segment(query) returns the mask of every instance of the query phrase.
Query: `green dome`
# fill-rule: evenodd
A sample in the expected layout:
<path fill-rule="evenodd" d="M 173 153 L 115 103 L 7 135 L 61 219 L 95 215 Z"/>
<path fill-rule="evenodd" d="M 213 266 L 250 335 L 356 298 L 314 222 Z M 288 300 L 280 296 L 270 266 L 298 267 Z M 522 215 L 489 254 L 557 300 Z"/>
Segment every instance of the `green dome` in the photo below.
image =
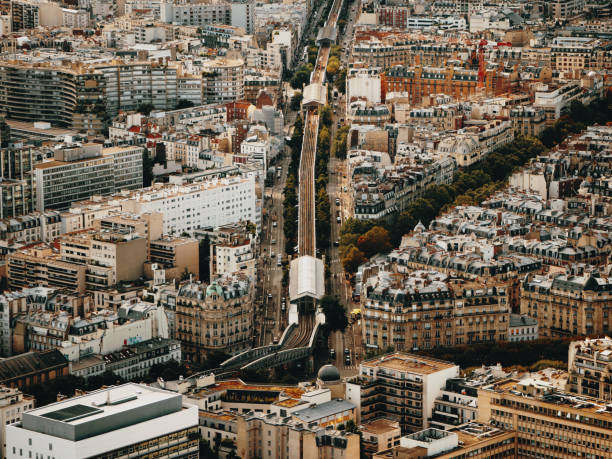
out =
<path fill-rule="evenodd" d="M 213 282 L 207 287 L 206 291 L 206 295 L 207 297 L 211 295 L 216 293 L 219 296 L 223 296 L 223 291 L 221 287 L 215 282 Z"/>

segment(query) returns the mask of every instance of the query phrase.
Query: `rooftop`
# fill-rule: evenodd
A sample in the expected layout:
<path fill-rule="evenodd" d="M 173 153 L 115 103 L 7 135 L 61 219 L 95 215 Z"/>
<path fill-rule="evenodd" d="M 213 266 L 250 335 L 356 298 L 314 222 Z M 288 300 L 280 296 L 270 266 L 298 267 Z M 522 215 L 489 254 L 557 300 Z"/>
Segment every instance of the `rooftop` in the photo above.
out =
<path fill-rule="evenodd" d="M 387 419 L 382 418 L 380 419 L 376 419 L 370 422 L 361 425 L 360 430 L 365 433 L 380 434 L 393 431 L 394 430 L 401 430 L 398 422 Z"/>
<path fill-rule="evenodd" d="M 409 372 L 423 375 L 427 375 L 455 367 L 453 363 L 426 357 L 403 353 L 398 353 L 400 352 L 376 358 L 362 362 L 362 367 L 385 368 L 396 370 Z"/>
<path fill-rule="evenodd" d="M 336 399 L 294 412 L 293 416 L 305 422 L 311 422 L 320 420 L 336 414 L 355 409 L 355 405 L 343 399 Z"/>

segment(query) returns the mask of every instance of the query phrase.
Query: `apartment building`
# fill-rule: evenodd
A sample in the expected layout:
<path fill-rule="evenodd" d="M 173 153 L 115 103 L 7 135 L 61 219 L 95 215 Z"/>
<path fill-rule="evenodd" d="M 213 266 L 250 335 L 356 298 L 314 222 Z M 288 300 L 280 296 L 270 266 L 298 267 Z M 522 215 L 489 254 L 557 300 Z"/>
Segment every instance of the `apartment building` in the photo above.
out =
<path fill-rule="evenodd" d="M 36 208 L 41 212 L 47 209 L 67 209 L 73 202 L 88 199 L 94 195 L 106 195 L 122 190 L 136 189 L 141 187 L 143 182 L 142 157 L 143 148 L 135 146 L 103 148 L 98 144 L 88 144 L 80 146 L 56 150 L 55 160 L 42 163 L 35 166 Z"/>
<path fill-rule="evenodd" d="M 543 110 L 546 116 L 546 119 L 549 124 L 560 118 L 561 114 L 568 110 L 573 100 L 579 99 L 582 95 L 582 89 L 577 82 L 569 82 L 567 83 L 553 86 L 545 85 L 541 85 L 536 89 L 535 94 L 534 108 Z"/>
<path fill-rule="evenodd" d="M 252 234 L 245 228 L 240 225 L 228 225 L 215 231 L 215 240 L 210 246 L 210 276 L 225 275 L 237 272 L 241 272 L 253 278 L 255 274 L 256 257 L 255 253 L 255 242 Z"/>
<path fill-rule="evenodd" d="M 546 126 L 545 124 L 546 116 L 544 110 L 541 108 L 536 108 L 532 106 L 518 106 L 513 108 L 510 110 L 509 117 L 514 131 L 516 135 L 519 135 L 535 137 L 539 136 Z"/>
<path fill-rule="evenodd" d="M 42 213 L 38 212 L 33 212 L 23 216 L 4 219 L 0 220 L 0 240 L 5 242 L 18 241 L 27 244 L 38 242 L 50 242 L 61 234 L 61 216 L 59 212 L 51 211 Z M 0 253 L 4 252 L 1 247 Z"/>
<path fill-rule="evenodd" d="M 184 279 L 185 273 L 189 273 L 195 280 L 199 279 L 199 244 L 197 240 L 189 238 L 165 237 L 150 242 L 149 257 L 145 267 L 145 275 L 149 278 L 155 278 L 155 271 L 163 270 L 165 280 L 170 281 L 174 280 L 178 282 Z"/>
<path fill-rule="evenodd" d="M 40 14 L 39 9 L 39 4 L 25 0 L 11 0 L 11 10 L 12 26 L 11 30 L 15 32 L 28 30 L 37 28 L 40 24 L 39 17 Z"/>
<path fill-rule="evenodd" d="M 609 333 L 612 328 L 612 313 L 610 305 L 610 293 L 612 286 L 608 278 L 601 277 L 591 274 L 576 276 L 561 274 L 553 277 L 543 276 L 535 276 L 526 278 L 521 285 L 520 308 L 520 313 L 538 320 L 539 335 L 545 337 L 574 336 L 600 336 Z"/>
<path fill-rule="evenodd" d="M 585 0 L 553 0 L 549 7 L 551 12 L 555 19 L 563 19 L 561 20 L 569 19 L 580 14 L 584 11 L 585 5 Z"/>
<path fill-rule="evenodd" d="M 456 459 L 473 458 L 477 459 L 510 458 L 522 457 L 517 455 L 517 435 L 515 431 L 502 429 L 477 422 L 470 422 L 446 431 L 433 428 L 426 429 L 400 438 L 398 446 L 380 452 L 373 455 L 373 459 L 412 459 L 432 457 L 439 459 Z"/>
<path fill-rule="evenodd" d="M 612 409 L 602 401 L 597 399 L 556 390 L 551 382 L 526 378 L 521 380 L 508 379 L 478 389 L 478 420 L 496 427 L 515 430 L 517 437 L 517 457 L 530 457 L 546 459 L 585 457 L 596 459 L 606 459 L 612 450 Z"/>
<path fill-rule="evenodd" d="M 151 243 L 161 238 L 163 234 L 163 214 L 156 212 L 137 215 L 119 211 L 115 211 L 93 220 L 90 226 L 84 228 L 92 228 L 100 233 L 105 231 L 113 233 L 132 234 L 136 234 L 145 239 L 147 247 L 147 258 L 149 260 Z"/>
<path fill-rule="evenodd" d="M 478 71 L 447 65 L 443 67 L 435 67 L 394 65 L 382 75 L 382 86 L 383 98 L 393 93 L 406 97 L 409 103 L 416 105 L 422 103 L 426 95 L 443 93 L 451 96 L 456 100 L 465 100 L 475 95 L 480 90 L 478 84 Z M 499 95 L 504 93 L 508 90 L 509 82 L 507 76 L 496 70 L 487 70 L 485 75 L 482 92 L 487 95 Z"/>
<path fill-rule="evenodd" d="M 580 341 L 575 341 L 570 344 L 568 355 L 568 366 L 569 376 L 567 389 L 570 392 L 607 401 L 612 401 L 612 339 L 606 337 L 593 339 L 586 338 Z"/>
<path fill-rule="evenodd" d="M 199 456 L 198 437 L 198 407 L 183 404 L 181 395 L 143 385 L 129 383 L 92 392 L 85 395 L 68 399 L 26 412 L 20 423 L 7 427 L 7 458 L 33 457 L 37 453 L 64 459 L 74 459 L 86 457 L 118 457 L 129 454 L 138 457 L 154 454 L 158 457 L 178 456 L 187 459 L 195 459 Z"/>
<path fill-rule="evenodd" d="M 2 445 L 0 452 L 3 458 L 7 456 L 5 448 L 6 440 L 6 426 L 12 424 L 20 422 L 23 414 L 27 410 L 34 409 L 35 401 L 34 397 L 28 395 L 24 395 L 19 389 L 0 386 L 0 445 Z"/>
<path fill-rule="evenodd" d="M 530 341 L 538 339 L 539 335 L 538 330 L 538 323 L 536 319 L 524 315 L 516 314 L 510 314 L 508 334 L 508 341 L 512 342 L 515 341 Z"/>
<path fill-rule="evenodd" d="M 364 274 L 360 291 L 363 328 L 363 340 L 368 347 L 384 349 L 390 346 L 402 351 L 487 342 L 503 341 L 507 339 L 510 310 L 507 285 L 503 283 L 486 283 L 476 280 L 449 279 L 442 273 L 435 271 L 416 271 L 402 275 L 390 266 L 389 271 L 382 270 L 371 276 Z"/>
<path fill-rule="evenodd" d="M 234 101 L 243 100 L 245 96 L 244 85 L 244 68 L 245 64 L 242 59 L 222 58 L 219 58 L 202 63 L 202 101 L 207 104 L 214 103 L 225 103 Z"/>
<path fill-rule="evenodd" d="M 235 354 L 250 348 L 252 344 L 251 337 L 253 322 L 253 313 L 254 287 L 251 280 L 243 275 L 236 274 L 216 279 L 209 284 L 190 282 L 181 286 L 177 296 L 175 336 L 181 342 L 184 359 L 189 361 L 198 362 L 205 360 L 208 352 L 219 351 L 231 354 Z"/>
<path fill-rule="evenodd" d="M 109 371 L 127 380 L 147 377 L 152 366 L 165 363 L 171 360 L 180 361 L 181 357 L 180 342 L 171 339 L 158 337 L 141 341 L 134 339 L 127 340 L 134 343 L 124 345 L 118 350 L 104 354 L 88 353 L 77 360 L 69 362 L 70 374 L 84 378 L 88 378 L 101 375 Z"/>
<path fill-rule="evenodd" d="M 287 419 L 277 415 L 264 415 L 260 413 L 252 413 L 236 417 L 237 435 L 236 449 L 239 456 L 248 459 L 263 457 L 278 459 L 289 457 L 299 459 L 313 459 L 350 458 L 358 457 L 360 448 L 359 435 L 331 429 L 325 429 L 315 425 L 311 426 L 307 423 Z"/>
<path fill-rule="evenodd" d="M 85 280 L 86 266 L 63 261 L 57 252 L 50 247 L 43 245 L 38 245 L 7 255 L 7 282 L 10 289 L 17 290 L 32 286 L 38 286 L 67 289 L 72 292 L 84 293 L 86 288 Z"/>
<path fill-rule="evenodd" d="M 234 176 L 220 179 L 216 178 L 182 185 L 159 185 L 136 192 L 120 200 L 122 210 L 139 215 L 145 213 L 157 212 L 163 214 L 163 233 L 166 235 L 187 233 L 191 234 L 198 229 L 215 228 L 224 225 L 241 221 L 249 221 L 258 225 L 260 221 L 256 211 L 256 199 L 255 180 L 253 176 Z"/>
<path fill-rule="evenodd" d="M 399 422 L 403 433 L 418 431 L 428 427 L 436 399 L 446 384 L 447 379 L 457 377 L 459 373 L 459 367 L 451 363 L 431 358 L 398 352 L 362 362 L 357 376 L 346 381 L 345 399 L 357 406 L 359 421 L 365 423 L 375 418 L 382 417 Z"/>

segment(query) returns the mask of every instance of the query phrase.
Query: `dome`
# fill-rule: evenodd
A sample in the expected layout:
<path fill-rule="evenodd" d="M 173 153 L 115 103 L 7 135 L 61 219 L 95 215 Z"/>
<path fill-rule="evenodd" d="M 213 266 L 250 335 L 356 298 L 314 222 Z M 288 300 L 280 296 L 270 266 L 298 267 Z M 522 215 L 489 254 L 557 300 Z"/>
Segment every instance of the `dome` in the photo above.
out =
<path fill-rule="evenodd" d="M 221 287 L 215 282 L 213 282 L 207 287 L 206 291 L 206 295 L 207 297 L 213 294 L 215 294 L 218 296 L 222 297 L 223 295 L 223 291 Z"/>
<path fill-rule="evenodd" d="M 328 364 L 321 367 L 318 373 L 317 378 L 323 382 L 327 382 L 336 381 L 340 380 L 340 374 L 338 369 L 334 365 Z"/>

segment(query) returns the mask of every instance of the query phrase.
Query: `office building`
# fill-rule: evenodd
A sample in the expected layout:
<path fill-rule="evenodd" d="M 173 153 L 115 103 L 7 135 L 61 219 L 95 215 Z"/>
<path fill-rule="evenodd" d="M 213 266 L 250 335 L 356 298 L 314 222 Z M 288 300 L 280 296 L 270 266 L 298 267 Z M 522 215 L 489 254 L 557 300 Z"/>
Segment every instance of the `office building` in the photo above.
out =
<path fill-rule="evenodd" d="M 96 457 L 116 457 L 129 456 L 137 458 L 147 457 L 197 459 L 199 454 L 198 439 L 198 407 L 183 404 L 181 395 L 142 385 L 129 383 L 103 389 L 29 411 L 24 414 L 21 422 L 7 427 L 6 458 L 35 457 L 35 454 L 64 459 L 76 459 Z"/>
<path fill-rule="evenodd" d="M 495 427 L 514 430 L 518 438 L 516 458 L 566 459 L 581 457 L 596 459 L 604 459 L 609 457 L 612 450 L 612 410 L 606 402 L 593 398 L 565 392 L 555 389 L 553 382 L 526 378 L 521 380 L 507 379 L 479 389 L 478 394 L 478 419 Z"/>
<path fill-rule="evenodd" d="M 470 422 L 447 431 L 432 428 L 426 429 L 400 438 L 398 446 L 374 454 L 372 459 L 419 459 L 431 457 L 438 459 L 459 459 L 472 458 L 476 459 L 513 458 L 524 456 L 517 456 L 517 435 L 515 431 L 492 427 L 482 423 Z"/>
<path fill-rule="evenodd" d="M 436 399 L 445 386 L 447 379 L 457 377 L 459 373 L 459 367 L 451 363 L 426 357 L 403 353 L 395 353 L 361 362 L 357 377 L 347 380 L 345 398 L 357 406 L 360 423 L 364 423 L 381 416 L 399 423 L 403 433 L 421 430 L 428 427 Z"/>
<path fill-rule="evenodd" d="M 12 31 L 17 32 L 37 28 L 40 24 L 39 18 L 40 12 L 38 3 L 27 1 L 29 0 L 12 0 L 11 5 Z"/>
<path fill-rule="evenodd" d="M 106 195 L 122 190 L 136 189 L 142 187 L 143 174 L 142 163 L 142 147 L 135 146 L 103 148 L 98 144 L 88 144 L 56 151 L 55 160 L 42 163 L 35 166 L 36 208 L 41 212 L 47 209 L 68 209 L 73 202 L 88 199 L 94 195 Z"/>

